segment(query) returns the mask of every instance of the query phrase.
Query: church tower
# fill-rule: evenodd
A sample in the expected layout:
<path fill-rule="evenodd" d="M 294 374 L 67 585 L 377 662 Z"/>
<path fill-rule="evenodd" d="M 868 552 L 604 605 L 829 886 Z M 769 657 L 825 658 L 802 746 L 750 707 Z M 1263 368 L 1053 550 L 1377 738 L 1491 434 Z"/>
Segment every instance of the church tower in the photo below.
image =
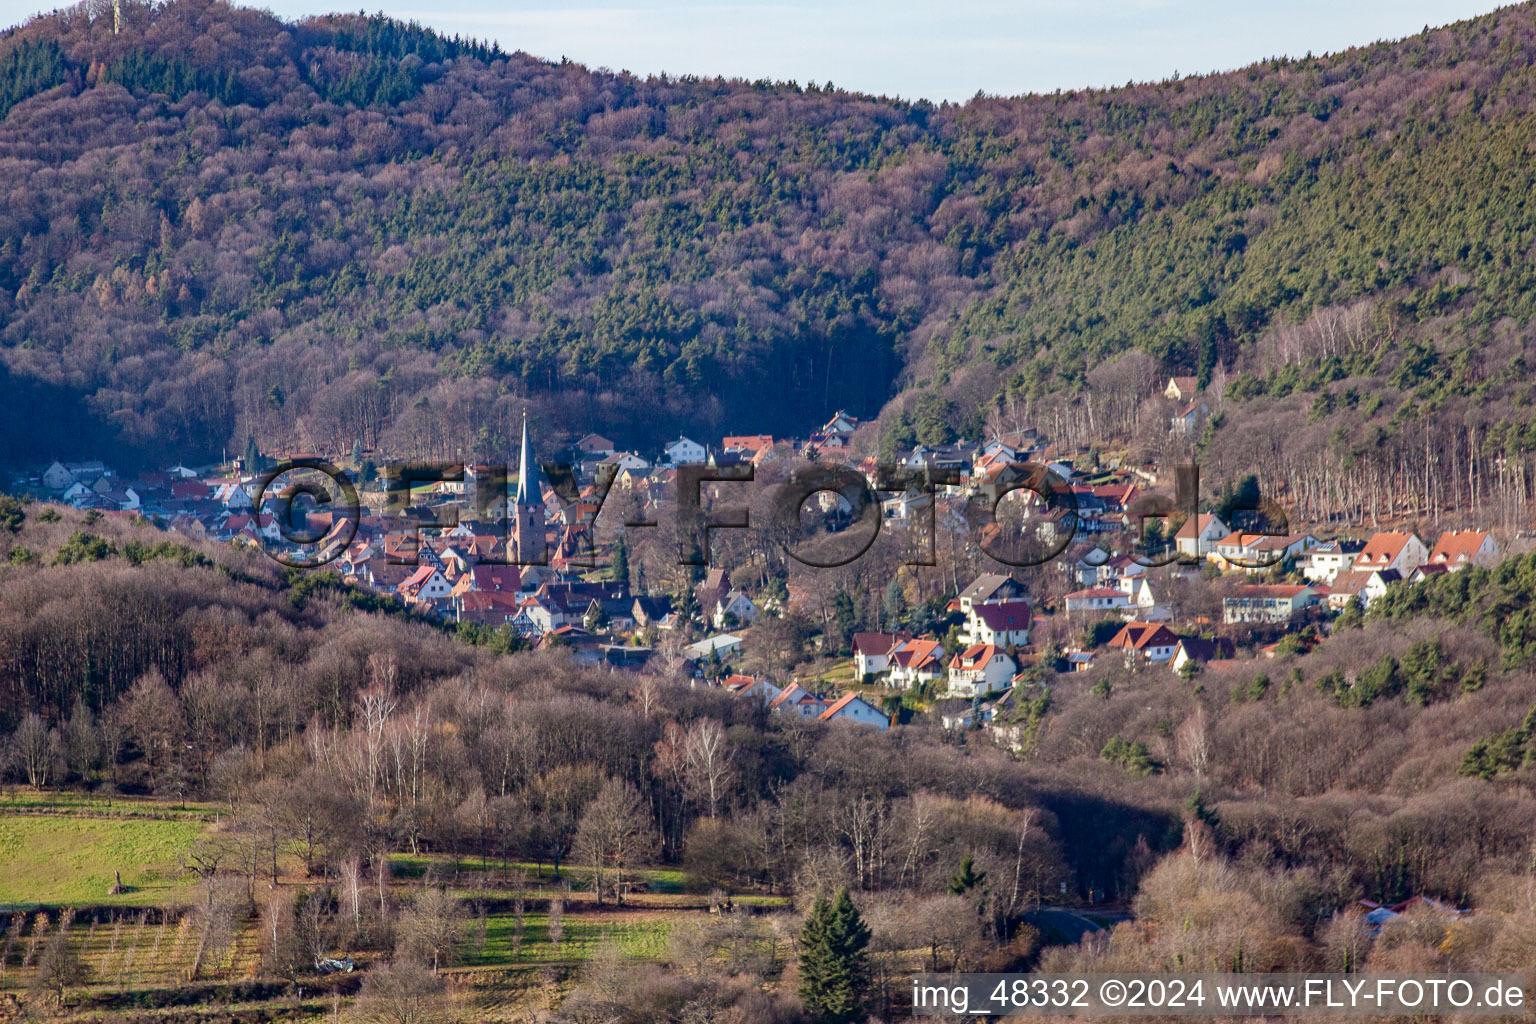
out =
<path fill-rule="evenodd" d="M 542 474 L 533 458 L 528 431 L 526 412 L 523 421 L 517 490 L 511 511 L 515 557 L 515 563 L 525 565 L 547 565 L 545 509 L 542 494 Z"/>

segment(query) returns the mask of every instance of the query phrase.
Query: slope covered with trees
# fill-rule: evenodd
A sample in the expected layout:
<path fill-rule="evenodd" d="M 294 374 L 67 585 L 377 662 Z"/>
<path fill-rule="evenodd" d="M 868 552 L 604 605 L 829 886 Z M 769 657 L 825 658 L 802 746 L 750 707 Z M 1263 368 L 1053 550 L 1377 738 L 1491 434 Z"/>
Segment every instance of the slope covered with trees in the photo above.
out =
<path fill-rule="evenodd" d="M 118 35 L 107 3 L 91 2 L 11 29 L 0 41 L 0 163 L 8 186 L 0 218 L 0 356 L 12 377 L 84 404 L 96 434 L 32 420 L 12 452 L 57 435 L 111 436 L 147 452 L 245 443 L 347 449 L 357 442 L 412 454 L 505 451 L 515 415 L 527 401 L 549 419 L 652 441 L 676 430 L 800 430 L 836 405 L 882 421 L 893 441 L 972 431 L 991 409 L 1036 416 L 1042 402 L 1077 402 L 1106 358 L 1136 349 L 1167 369 L 1199 374 L 1237 408 L 1282 409 L 1291 424 L 1316 423 L 1337 457 L 1412 431 L 1421 416 L 1475 401 L 1501 451 L 1531 449 L 1525 367 L 1531 297 L 1532 90 L 1536 85 L 1536 20 L 1530 5 L 1342 54 L 1265 62 L 1236 72 L 1114 89 L 931 105 L 787 83 L 648 78 L 543 61 L 377 18 L 338 16 L 297 24 L 207 0 L 178 0 L 157 6 L 126 4 Z M 1375 386 L 1392 397 L 1362 411 L 1359 392 Z"/>

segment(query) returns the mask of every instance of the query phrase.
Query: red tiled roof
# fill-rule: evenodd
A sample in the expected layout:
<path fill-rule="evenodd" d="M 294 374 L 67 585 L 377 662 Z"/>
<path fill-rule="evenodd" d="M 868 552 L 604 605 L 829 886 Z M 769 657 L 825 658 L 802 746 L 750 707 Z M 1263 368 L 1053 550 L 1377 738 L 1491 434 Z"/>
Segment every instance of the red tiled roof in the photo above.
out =
<path fill-rule="evenodd" d="M 1176 646 L 1179 640 L 1166 626 L 1150 623 L 1132 622 L 1125 625 L 1109 642 L 1108 646 L 1112 647 L 1142 650 L 1148 647 L 1167 646 Z"/>
<path fill-rule="evenodd" d="M 1430 563 L 1435 564 L 1453 565 L 1471 563 L 1488 536 L 1485 532 L 1470 530 L 1458 532 L 1447 531 L 1441 534 L 1430 556 Z"/>

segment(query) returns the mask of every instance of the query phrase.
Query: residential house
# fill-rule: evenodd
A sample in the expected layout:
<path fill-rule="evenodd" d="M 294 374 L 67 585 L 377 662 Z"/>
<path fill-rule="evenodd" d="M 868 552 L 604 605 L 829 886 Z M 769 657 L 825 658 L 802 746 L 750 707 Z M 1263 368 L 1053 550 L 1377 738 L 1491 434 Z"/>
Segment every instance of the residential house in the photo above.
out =
<path fill-rule="evenodd" d="M 1203 665 L 1213 661 L 1232 660 L 1235 656 L 1235 646 L 1232 640 L 1228 638 L 1205 639 L 1201 638 L 1180 638 L 1171 666 L 1176 673 L 1189 664 Z"/>
<path fill-rule="evenodd" d="M 1168 383 L 1163 392 L 1165 398 L 1180 402 L 1188 402 L 1192 400 L 1198 389 L 1198 382 L 1195 376 L 1174 376 L 1169 378 Z"/>
<path fill-rule="evenodd" d="M 912 638 L 910 633 L 893 633 L 859 632 L 852 635 L 853 660 L 856 677 L 862 678 L 879 675 L 885 672 L 889 666 L 888 654 L 895 645 Z"/>
<path fill-rule="evenodd" d="M 962 591 L 958 595 L 959 610 L 968 614 L 974 605 L 1022 600 L 1026 595 L 1024 586 L 1007 575 L 990 573 L 981 575 Z"/>
<path fill-rule="evenodd" d="M 1227 623 L 1261 623 L 1274 624 L 1287 622 L 1308 607 L 1317 603 L 1318 591 L 1311 586 L 1288 584 L 1250 584 L 1238 587 L 1234 595 L 1223 599 L 1223 620 Z"/>
<path fill-rule="evenodd" d="M 636 596 L 632 605 L 630 617 L 642 628 L 660 624 L 672 611 L 672 602 L 670 597 L 662 596 Z"/>
<path fill-rule="evenodd" d="M 217 482 L 214 493 L 214 500 L 219 502 L 232 512 L 250 510 L 254 505 L 245 484 L 237 480 L 226 480 Z"/>
<path fill-rule="evenodd" d="M 1021 601 L 978 604 L 972 606 L 960 636 L 969 644 L 990 644 L 1002 647 L 1015 647 L 1027 644 L 1032 621 L 1031 609 L 1028 603 Z"/>
<path fill-rule="evenodd" d="M 455 591 L 451 598 L 451 609 L 456 620 L 496 627 L 514 624 L 522 610 L 521 602 L 514 594 L 497 592 Z M 539 629 L 531 635 L 540 635 L 545 630 Z"/>
<path fill-rule="evenodd" d="M 652 467 L 649 462 L 632 452 L 616 452 L 604 458 L 598 465 L 614 465 L 621 474 L 625 472 L 639 472 L 648 470 Z"/>
<path fill-rule="evenodd" d="M 1170 418 L 1171 431 L 1188 436 L 1193 436 L 1199 432 L 1209 414 L 1209 408 L 1204 402 L 1191 402 L 1184 406 Z"/>
<path fill-rule="evenodd" d="M 1172 618 L 1171 612 L 1157 601 L 1151 582 L 1144 573 L 1132 576 L 1123 577 L 1119 582 L 1119 588 L 1128 595 L 1128 606 L 1120 613 L 1130 620 L 1157 622 L 1166 621 Z"/>
<path fill-rule="evenodd" d="M 1231 531 L 1219 516 L 1207 513 L 1188 517 L 1175 534 L 1175 547 L 1180 554 L 1197 559 L 1204 559 L 1213 549 L 1216 542 L 1229 535 Z"/>
<path fill-rule="evenodd" d="M 782 691 L 768 680 L 749 675 L 733 674 L 726 677 L 721 683 L 722 688 L 739 697 L 754 697 L 768 705 L 779 696 Z"/>
<path fill-rule="evenodd" d="M 1429 560 L 1429 552 L 1421 540 L 1413 533 L 1383 532 L 1371 537 L 1352 565 L 1353 569 L 1366 571 L 1392 569 L 1404 577 Z"/>
<path fill-rule="evenodd" d="M 517 594 L 522 586 L 522 576 L 519 566 L 479 563 L 469 566 L 456 582 L 454 589 L 455 594 L 471 592 L 490 592 L 508 594 Z"/>
<path fill-rule="evenodd" d="M 1358 598 L 1363 609 L 1367 607 L 1385 593 L 1390 585 L 1400 582 L 1404 577 L 1395 569 L 1381 569 L 1365 570 L 1351 569 L 1337 574 L 1328 586 L 1327 604 L 1331 611 L 1344 611 L 1352 599 Z M 1426 567 L 1416 567 L 1415 572 Z"/>
<path fill-rule="evenodd" d="M 826 708 L 826 704 L 820 697 L 804 688 L 797 682 L 792 682 L 768 703 L 769 709 L 774 712 L 802 717 L 818 717 Z"/>
<path fill-rule="evenodd" d="M 722 450 L 727 453 L 744 455 L 749 458 L 754 458 L 762 450 L 772 448 L 775 443 L 774 438 L 770 435 L 742 435 L 722 437 Z"/>
<path fill-rule="evenodd" d="M 615 450 L 614 442 L 610 439 L 595 433 L 589 433 L 576 442 L 576 448 L 586 454 L 606 456 L 614 454 Z"/>
<path fill-rule="evenodd" d="M 667 461 L 671 466 L 678 466 L 692 464 L 703 464 L 706 460 L 707 452 L 703 445 L 685 437 L 681 437 L 675 441 L 667 445 L 664 450 Z"/>
<path fill-rule="evenodd" d="M 723 658 L 739 651 L 741 643 L 741 637 L 726 633 L 707 638 L 699 641 L 684 648 L 684 655 L 691 660 L 700 660 L 708 657 L 712 652 Z"/>
<path fill-rule="evenodd" d="M 887 656 L 889 686 L 906 689 L 915 688 L 940 677 L 944 667 L 939 660 L 943 653 L 941 642 L 929 639 L 912 639 L 899 642 L 890 649 Z"/>
<path fill-rule="evenodd" d="M 855 693 L 850 692 L 844 695 L 817 716 L 822 721 L 850 722 L 855 724 L 871 726 L 882 731 L 889 728 L 890 720 L 886 715 Z"/>
<path fill-rule="evenodd" d="M 1216 542 L 1209 558 L 1220 570 L 1244 569 L 1250 572 L 1262 572 L 1289 559 L 1297 558 L 1317 543 L 1311 534 L 1280 535 L 1259 533 L 1234 532 Z"/>
<path fill-rule="evenodd" d="M 1018 670 L 1017 663 L 1005 652 L 990 644 L 974 644 L 953 656 L 948 666 L 948 691 L 951 696 L 984 696 L 1010 687 L 1012 678 Z"/>
<path fill-rule="evenodd" d="M 1122 652 L 1129 665 L 1138 662 L 1152 664 L 1170 661 L 1174 657 L 1180 639 L 1165 625 L 1156 623 L 1128 622 L 1108 643 L 1108 647 Z"/>
<path fill-rule="evenodd" d="M 858 418 L 848 415 L 844 410 L 838 410 L 834 415 L 817 433 L 828 436 L 839 435 L 845 436 L 853 434 L 856 430 L 859 422 Z"/>
<path fill-rule="evenodd" d="M 727 628 L 728 618 L 735 620 L 732 627 L 752 625 L 756 620 L 760 611 L 752 600 L 739 590 L 732 589 L 724 597 L 720 598 L 713 610 L 712 621 L 717 629 Z"/>
<path fill-rule="evenodd" d="M 1064 598 L 1064 606 L 1067 614 L 1105 615 L 1119 612 L 1130 605 L 1130 595 L 1123 589 L 1107 587 L 1094 587 L 1067 593 Z"/>
<path fill-rule="evenodd" d="M 1338 539 L 1318 544 L 1297 560 L 1297 567 L 1309 581 L 1322 584 L 1331 584 L 1339 573 L 1350 570 L 1364 547 L 1363 542 Z"/>
<path fill-rule="evenodd" d="M 44 487 L 51 491 L 63 491 L 76 481 L 74 476 L 62 462 L 56 460 L 43 470 L 41 478 Z"/>
<path fill-rule="evenodd" d="M 448 599 L 452 596 L 452 586 L 440 570 L 433 566 L 425 565 L 419 567 L 396 588 L 399 596 L 408 603 L 425 603 Z"/>
<path fill-rule="evenodd" d="M 1444 565 L 1448 571 L 1455 571 L 1471 565 L 1491 566 L 1497 559 L 1498 546 L 1486 532 L 1469 530 L 1457 532 L 1443 532 L 1429 556 L 1426 565 Z"/>

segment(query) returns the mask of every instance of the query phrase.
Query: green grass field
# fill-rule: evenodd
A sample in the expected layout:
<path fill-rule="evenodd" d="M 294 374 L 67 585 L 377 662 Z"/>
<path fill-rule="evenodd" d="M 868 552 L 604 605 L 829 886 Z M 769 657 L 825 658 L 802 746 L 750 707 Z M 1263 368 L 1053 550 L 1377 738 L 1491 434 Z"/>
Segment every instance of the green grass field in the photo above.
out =
<path fill-rule="evenodd" d="M 173 905 L 187 902 L 192 884 L 180 874 L 178 859 L 208 826 L 200 821 L 158 819 L 138 817 L 111 818 L 7 812 L 0 810 L 0 905 L 29 905 L 37 903 L 155 905 Z M 120 871 L 128 891 L 116 897 L 108 894 L 114 883 L 114 871 Z"/>
<path fill-rule="evenodd" d="M 455 966 L 476 967 L 516 963 L 533 964 L 578 961 L 591 957 L 603 938 L 612 936 L 626 956 L 641 959 L 658 959 L 666 956 L 675 914 L 627 914 L 616 916 L 587 913 L 568 913 L 563 917 L 563 938 L 558 944 L 549 942 L 547 914 L 529 913 L 525 915 L 522 941 L 515 950 L 515 917 L 511 913 L 487 916 L 484 947 L 478 943 L 479 922 L 473 920 L 466 925 L 465 941 L 455 961 Z"/>

